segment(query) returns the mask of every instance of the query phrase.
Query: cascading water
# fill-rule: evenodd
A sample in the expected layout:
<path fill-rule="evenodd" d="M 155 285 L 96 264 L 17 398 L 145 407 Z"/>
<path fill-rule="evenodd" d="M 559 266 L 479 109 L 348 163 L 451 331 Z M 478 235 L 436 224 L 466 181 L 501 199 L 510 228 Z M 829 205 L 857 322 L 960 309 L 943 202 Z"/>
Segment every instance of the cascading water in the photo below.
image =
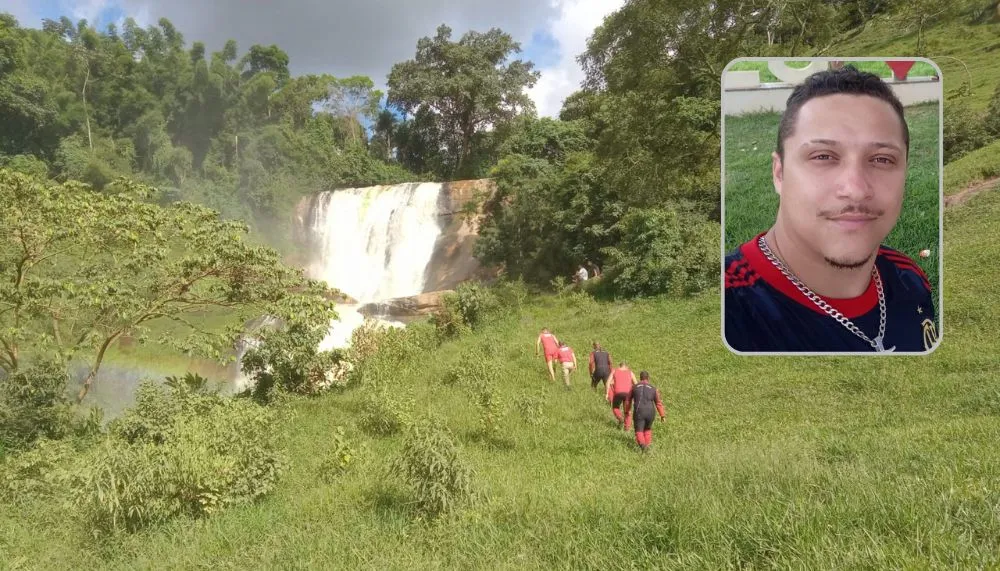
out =
<path fill-rule="evenodd" d="M 438 219 L 438 203 L 442 186 L 438 183 L 409 183 L 390 186 L 381 186 L 325 192 L 317 197 L 310 218 L 310 232 L 318 250 L 315 254 L 316 261 L 308 270 L 311 277 L 323 280 L 356 300 L 357 304 L 338 304 L 337 309 L 340 319 L 332 323 L 329 333 L 321 344 L 321 349 L 346 346 L 354 329 L 363 323 L 364 317 L 357 311 L 361 305 L 393 298 L 415 295 L 423 292 L 425 272 L 441 230 Z"/>
<path fill-rule="evenodd" d="M 310 277 L 322 280 L 354 299 L 357 304 L 336 304 L 339 319 L 331 322 L 330 330 L 320 345 L 321 350 L 348 346 L 353 330 L 363 324 L 365 317 L 358 311 L 362 305 L 399 297 L 415 295 L 423 292 L 426 269 L 441 231 L 438 216 L 438 203 L 442 188 L 441 183 L 406 183 L 397 185 L 346 189 L 322 193 L 313 199 L 311 212 L 306 220 L 315 262 L 306 269 Z M 236 390 L 244 390 L 251 382 L 241 371 L 235 382 Z M 238 363 L 254 341 L 248 337 L 237 349 Z M 378 320 L 397 327 L 403 324 L 387 319 Z"/>

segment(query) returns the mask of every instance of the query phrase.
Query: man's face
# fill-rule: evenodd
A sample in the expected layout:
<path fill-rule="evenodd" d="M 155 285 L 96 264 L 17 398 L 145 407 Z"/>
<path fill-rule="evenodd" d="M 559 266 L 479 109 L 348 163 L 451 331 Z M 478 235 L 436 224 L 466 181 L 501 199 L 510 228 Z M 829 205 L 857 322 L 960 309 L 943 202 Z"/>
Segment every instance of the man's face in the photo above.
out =
<path fill-rule="evenodd" d="M 784 162 L 774 153 L 772 157 L 774 186 L 780 197 L 778 219 L 800 248 L 837 266 L 856 267 L 868 261 L 896 223 L 902 206 L 907 162 L 902 123 L 889 103 L 869 96 L 838 94 L 812 98 L 800 108 L 792 134 L 784 142 Z"/>

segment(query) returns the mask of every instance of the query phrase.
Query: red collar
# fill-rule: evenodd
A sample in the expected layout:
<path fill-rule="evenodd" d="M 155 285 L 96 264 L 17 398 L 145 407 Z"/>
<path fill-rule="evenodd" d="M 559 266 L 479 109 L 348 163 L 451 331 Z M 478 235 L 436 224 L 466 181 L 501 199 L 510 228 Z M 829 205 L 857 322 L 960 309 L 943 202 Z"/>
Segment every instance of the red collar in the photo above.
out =
<path fill-rule="evenodd" d="M 757 241 L 767 232 L 763 232 L 741 246 L 741 252 L 753 270 L 758 273 L 763 280 L 786 296 L 806 307 L 824 315 L 827 314 L 802 293 L 798 289 L 764 254 L 760 249 Z M 855 318 L 872 310 L 878 303 L 877 291 L 874 280 L 870 279 L 867 291 L 857 297 L 851 298 L 832 298 L 819 296 L 825 301 L 848 318 Z"/>

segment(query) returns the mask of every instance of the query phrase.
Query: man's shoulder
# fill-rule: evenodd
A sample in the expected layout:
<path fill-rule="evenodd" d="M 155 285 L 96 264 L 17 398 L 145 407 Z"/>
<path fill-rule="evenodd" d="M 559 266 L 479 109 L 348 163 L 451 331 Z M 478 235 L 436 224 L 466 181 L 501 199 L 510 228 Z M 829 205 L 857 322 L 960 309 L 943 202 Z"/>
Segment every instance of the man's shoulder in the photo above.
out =
<path fill-rule="evenodd" d="M 926 295 L 932 291 L 932 287 L 926 274 L 916 261 L 900 251 L 886 246 L 880 246 L 877 258 L 881 261 L 881 268 L 890 270 L 892 274 L 910 293 L 918 295 Z"/>
<path fill-rule="evenodd" d="M 754 269 L 744 252 L 747 242 L 726 254 L 724 262 L 724 287 L 727 293 L 743 288 L 754 286 L 760 278 L 760 274 Z"/>

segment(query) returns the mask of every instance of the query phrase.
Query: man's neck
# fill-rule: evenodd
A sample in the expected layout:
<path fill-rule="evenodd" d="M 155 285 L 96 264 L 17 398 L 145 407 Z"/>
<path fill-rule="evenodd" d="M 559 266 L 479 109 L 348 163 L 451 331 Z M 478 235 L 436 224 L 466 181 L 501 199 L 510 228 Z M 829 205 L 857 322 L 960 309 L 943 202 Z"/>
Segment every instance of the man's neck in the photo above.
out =
<path fill-rule="evenodd" d="M 870 283 L 875 256 L 858 268 L 839 268 L 832 265 L 820 255 L 816 255 L 800 247 L 796 247 L 794 239 L 786 233 L 780 225 L 775 225 L 765 236 L 768 246 L 778 259 L 783 262 L 790 272 L 812 291 L 827 298 L 843 299 L 858 297 L 866 291 Z"/>

